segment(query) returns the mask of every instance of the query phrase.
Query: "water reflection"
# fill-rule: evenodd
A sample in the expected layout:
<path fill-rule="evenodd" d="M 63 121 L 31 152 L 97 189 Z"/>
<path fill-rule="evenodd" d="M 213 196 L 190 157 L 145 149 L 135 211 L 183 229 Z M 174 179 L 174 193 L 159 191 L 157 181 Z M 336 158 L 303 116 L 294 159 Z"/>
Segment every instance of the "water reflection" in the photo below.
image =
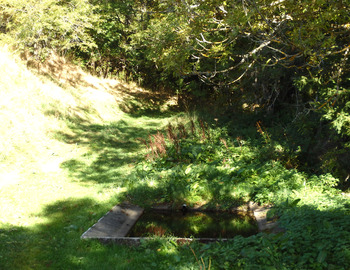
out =
<path fill-rule="evenodd" d="M 180 211 L 166 211 L 154 210 L 145 212 L 140 218 L 128 234 L 129 237 L 143 237 L 155 235 L 162 236 L 188 237 L 203 238 L 231 238 L 237 235 L 248 236 L 258 233 L 258 227 L 255 218 L 247 213 L 237 212 L 217 212 L 183 211 L 183 209 Z"/>

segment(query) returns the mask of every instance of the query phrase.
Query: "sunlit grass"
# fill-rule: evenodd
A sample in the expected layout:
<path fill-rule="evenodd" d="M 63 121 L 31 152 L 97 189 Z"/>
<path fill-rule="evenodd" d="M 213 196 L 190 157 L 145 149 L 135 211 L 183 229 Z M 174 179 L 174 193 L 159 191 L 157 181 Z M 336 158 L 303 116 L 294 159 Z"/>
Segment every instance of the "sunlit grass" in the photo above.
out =
<path fill-rule="evenodd" d="M 62 70 L 60 74 L 50 74 L 51 81 L 29 69 L 5 48 L 1 48 L 0 53 L 1 60 L 0 67 L 1 80 L 0 95 L 0 213 L 0 269 L 41 269 L 45 268 L 62 269 L 94 269 L 101 264 L 107 266 L 115 263 L 116 248 L 109 249 L 97 243 L 81 241 L 79 236 L 93 224 L 115 204 L 120 202 L 121 195 L 128 191 L 123 185 L 123 181 L 133 169 L 136 161 L 144 157 L 144 149 L 137 139 L 167 124 L 170 118 L 128 115 L 120 109 L 124 97 L 134 92 L 140 93 L 144 91 L 132 84 L 123 84 L 118 81 L 98 79 L 87 74 L 59 58 L 55 60 Z M 138 268 L 138 261 L 143 261 L 145 257 L 138 258 L 132 255 L 132 251 L 125 247 L 118 247 L 118 258 L 120 270 L 135 264 L 134 269 Z M 41 72 L 50 72 L 43 66 Z"/>
<path fill-rule="evenodd" d="M 111 195 L 107 192 L 103 199 L 100 194 L 95 194 L 92 190 L 82 186 L 77 182 L 72 182 L 67 173 L 61 165 L 64 161 L 75 156 L 79 157 L 88 151 L 89 146 L 63 143 L 55 139 L 55 134 L 58 130 L 70 132 L 66 120 L 59 115 L 72 115 L 79 112 L 80 108 L 87 108 L 91 106 L 91 100 L 85 99 L 78 99 L 72 95 L 73 90 L 61 88 L 52 82 L 39 78 L 25 67 L 19 60 L 15 62 L 13 56 L 6 50 L 2 48 L 0 71 L 2 81 L 1 94 L 0 120 L 1 126 L 0 130 L 1 146 L 0 181 L 1 191 L 1 222 L 17 226 L 34 226 L 43 222 L 45 218 L 37 216 L 45 206 L 64 199 L 89 197 L 95 200 L 104 200 Z M 51 115 L 47 114 L 49 110 L 57 110 Z M 96 112 L 95 119 L 100 118 Z"/>

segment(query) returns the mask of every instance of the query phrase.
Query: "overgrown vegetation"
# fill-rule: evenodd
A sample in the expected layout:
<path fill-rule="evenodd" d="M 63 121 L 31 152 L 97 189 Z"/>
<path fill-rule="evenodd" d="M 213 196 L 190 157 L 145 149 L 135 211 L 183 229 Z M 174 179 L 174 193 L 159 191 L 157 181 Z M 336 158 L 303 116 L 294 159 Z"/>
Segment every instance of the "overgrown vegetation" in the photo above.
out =
<path fill-rule="evenodd" d="M 93 1 L 78 0 L 60 1 L 11 1 L 3 0 L 0 7 L 2 40 L 12 44 L 32 58 L 41 61 L 53 51 L 69 56 L 95 74 L 102 76 L 119 76 L 124 79 L 134 80 L 153 89 L 164 90 L 171 94 L 177 93 L 180 104 L 188 106 L 203 103 L 228 115 L 242 106 L 253 111 L 268 112 L 275 114 L 284 113 L 284 109 L 295 114 L 282 120 L 286 133 L 300 148 L 300 159 L 321 173 L 330 173 L 339 179 L 344 189 L 348 187 L 349 165 L 349 82 L 349 5 L 344 1 L 300 1 L 296 3 L 289 1 L 236 1 L 230 2 L 213 0 L 200 2 L 192 1 Z"/>
<path fill-rule="evenodd" d="M 209 208 L 230 208 L 251 200 L 263 204 L 271 204 L 276 205 L 269 213 L 270 218 L 278 218 L 280 225 L 287 231 L 279 234 L 260 234 L 248 238 L 238 237 L 227 243 L 201 245 L 197 247 L 202 257 L 210 260 L 212 269 L 347 269 L 350 265 L 349 241 L 350 231 L 347 229 L 350 223 L 349 212 L 349 199 L 343 196 L 339 190 L 335 189 L 339 180 L 329 174 L 313 175 L 291 167 L 291 162 L 295 157 L 281 145 L 274 141 L 267 128 L 263 127 L 261 122 L 257 122 L 257 129 L 252 125 L 249 131 L 258 133 L 260 137 L 248 137 L 249 130 L 239 131 L 241 136 L 228 137 L 226 129 L 215 127 L 206 127 L 203 121 L 189 120 L 186 126 L 181 122 L 177 124 L 169 124 L 165 130 L 149 137 L 149 141 L 145 142 L 148 148 L 146 157 L 149 161 L 141 162 L 131 180 L 132 186 L 128 190 L 128 198 L 140 204 L 153 205 L 155 201 L 162 203 L 172 203 L 175 208 L 180 207 L 183 202 L 191 206 L 199 205 Z M 148 196 L 144 197 L 145 189 Z"/>
<path fill-rule="evenodd" d="M 20 53 L 30 67 L 35 67 L 35 72 L 15 63 L 7 51 L 1 50 L 0 153 L 1 220 L 0 227 L 0 268 L 9 269 L 125 269 L 207 269 L 350 269 L 350 218 L 349 214 L 350 136 L 349 23 L 350 7 L 346 1 L 216 1 L 120 1 L 66 0 L 62 1 L 2 0 L 0 4 L 0 39 Z M 126 200 L 148 208 L 156 202 L 177 207 L 183 204 L 213 208 L 230 208 L 249 201 L 274 205 L 268 216 L 277 220 L 285 232 L 278 234 L 261 233 L 249 238 L 237 237 L 225 243 L 179 245 L 172 239 L 157 238 L 138 247 L 104 246 L 96 242 L 80 241 L 80 235 L 113 205 Z M 116 77 L 148 87 L 147 91 L 133 84 L 120 83 Z M 172 111 L 178 105 L 187 110 L 186 114 Z M 80 69 L 77 65 L 82 66 L 97 78 Z"/>
<path fill-rule="evenodd" d="M 281 269 L 347 269 L 349 265 L 349 199 L 334 187 L 340 181 L 329 174 L 315 174 L 311 171 L 301 171 L 298 150 L 289 139 L 280 139 L 277 126 L 264 125 L 268 120 L 255 114 L 245 113 L 229 122 L 217 119 L 210 121 L 182 114 L 169 118 L 167 112 L 156 103 L 151 111 L 151 104 L 137 101 L 142 97 L 147 97 L 146 93 L 116 81 L 93 78 L 81 71 L 61 72 L 60 79 L 54 76 L 43 82 L 23 67 L 19 67 L 3 53 L 2 72 L 7 74 L 2 91 L 8 102 L 2 108 L 2 143 L 13 150 L 2 151 L 1 232 L 1 267 L 6 269 L 45 268 L 93 269 L 100 267 L 122 269 L 126 268 L 191 269 L 198 267 L 214 269 L 244 269 L 270 267 Z M 251 200 L 261 203 L 272 203 L 276 206 L 269 216 L 277 218 L 286 232 L 277 235 L 261 234 L 246 238 L 238 237 L 226 243 L 179 245 L 170 238 L 165 239 L 157 238 L 138 247 L 104 246 L 96 242 L 80 241 L 80 235 L 115 204 L 126 200 L 148 207 L 156 202 L 169 204 L 176 207 L 185 202 L 189 205 L 201 205 L 208 208 L 229 208 Z M 144 115 L 128 109 L 131 101 Z M 119 100 L 119 104 L 127 113 L 117 108 L 112 94 Z M 55 85 L 52 81 L 61 83 L 65 88 Z M 28 100 L 32 100 L 30 107 L 26 106 Z M 22 89 L 20 94 L 12 89 Z M 12 130 L 18 130 L 14 137 Z M 73 68 L 65 63 L 65 68 Z M 64 78 L 64 74 L 72 76 Z"/>
<path fill-rule="evenodd" d="M 183 120 L 177 124 L 169 123 L 164 133 L 159 131 L 153 135 L 149 135 L 149 141 L 142 140 L 148 150 L 146 156 L 147 162 L 138 165 L 137 172 L 133 177 L 136 186 L 141 186 L 141 191 L 145 187 L 151 188 L 157 194 L 164 194 L 163 200 L 173 202 L 177 200 L 191 205 L 206 203 L 212 207 L 216 205 L 231 207 L 252 200 L 263 204 L 270 203 L 281 203 L 289 197 L 293 198 L 296 191 L 303 190 L 309 188 L 327 192 L 337 185 L 339 181 L 330 174 L 316 175 L 301 171 L 297 169 L 299 163 L 294 153 L 288 149 L 288 144 L 282 145 L 272 139 L 267 130 L 263 131 L 262 123 L 257 121 L 257 131 L 253 125 L 249 129 L 239 132 L 230 138 L 225 128 L 219 128 L 215 124 L 211 127 L 202 120 L 196 121 L 190 120 L 185 127 Z M 260 137 L 248 137 L 251 132 L 256 132 Z M 145 198 L 140 194 L 139 203 L 144 202 Z M 155 202 L 154 198 L 148 196 L 149 202 Z"/>

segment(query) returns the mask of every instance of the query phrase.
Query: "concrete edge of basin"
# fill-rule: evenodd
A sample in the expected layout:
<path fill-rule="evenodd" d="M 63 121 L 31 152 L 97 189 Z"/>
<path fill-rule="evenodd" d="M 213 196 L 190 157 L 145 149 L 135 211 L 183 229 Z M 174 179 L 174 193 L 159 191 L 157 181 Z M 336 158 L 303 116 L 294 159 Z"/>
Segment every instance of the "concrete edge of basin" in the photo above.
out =
<path fill-rule="evenodd" d="M 111 210 L 98 220 L 99 221 L 82 234 L 81 239 L 96 239 L 103 243 L 113 243 L 127 245 L 138 245 L 143 240 L 152 239 L 148 237 L 126 237 L 129 231 L 143 213 L 144 209 L 138 206 L 129 204 L 115 205 Z M 268 206 L 260 206 L 254 203 L 250 202 L 243 206 L 236 209 L 240 211 L 249 211 L 253 213 L 258 225 L 259 232 L 265 232 L 276 233 L 284 231 L 280 228 L 279 229 L 277 222 L 268 221 L 266 217 L 267 212 L 272 207 Z M 180 243 L 184 243 L 194 241 L 204 242 L 223 241 L 231 240 L 227 238 L 220 239 L 216 238 L 177 238 L 174 240 Z"/>
<path fill-rule="evenodd" d="M 100 241 L 101 243 L 108 244 L 112 243 L 117 244 L 133 246 L 138 245 L 144 240 L 151 240 L 155 238 L 149 237 L 116 237 L 118 238 L 112 237 L 103 237 L 101 238 L 95 238 L 95 239 Z M 178 237 L 173 240 L 179 244 L 191 243 L 189 242 L 195 241 L 203 243 L 206 243 L 220 241 L 225 241 L 232 240 L 232 238 L 220 238 L 222 239 L 214 238 L 181 238 Z"/>
<path fill-rule="evenodd" d="M 249 211 L 252 211 L 257 222 L 259 230 L 259 232 L 264 232 L 277 233 L 284 232 L 284 228 L 279 227 L 278 222 L 274 221 L 269 221 L 267 218 L 267 213 L 271 208 L 273 206 L 260 206 L 257 204 L 249 201 L 248 206 Z"/>
<path fill-rule="evenodd" d="M 110 238 L 114 238 L 125 237 L 129 231 L 131 229 L 143 212 L 143 208 L 135 205 L 125 204 L 115 206 L 101 218 L 80 237 L 83 239 L 93 239 Z"/>

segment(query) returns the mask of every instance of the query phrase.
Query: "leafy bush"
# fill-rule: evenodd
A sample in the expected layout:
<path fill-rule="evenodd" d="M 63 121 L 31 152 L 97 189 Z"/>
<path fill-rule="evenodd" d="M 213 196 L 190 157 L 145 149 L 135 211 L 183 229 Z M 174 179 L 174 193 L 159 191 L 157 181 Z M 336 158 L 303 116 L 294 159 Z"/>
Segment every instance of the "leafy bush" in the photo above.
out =
<path fill-rule="evenodd" d="M 272 214 L 279 214 L 279 225 L 285 229 L 285 233 L 273 234 L 260 234 L 247 238 L 239 236 L 226 243 L 221 243 L 209 244 L 198 247 L 201 252 L 201 256 L 205 258 L 211 258 L 214 269 L 252 269 L 256 268 L 261 269 L 348 269 L 350 265 L 350 209 L 346 199 L 334 194 L 332 196 L 315 191 L 309 190 L 303 194 L 295 194 L 298 196 L 309 195 L 293 200 L 287 200 L 277 205 Z"/>
<path fill-rule="evenodd" d="M 88 1 L 82 0 L 54 1 L 50 0 L 46 1 L 37 1 L 33 0 L 25 1 L 13 1 L 3 0 L 1 13 L 7 18 L 6 29 L 7 36 L 1 36 L 9 41 L 9 37 L 11 37 L 10 42 L 14 43 L 16 47 L 24 51 L 30 50 L 39 60 L 52 50 L 63 52 L 67 52 L 75 48 L 83 51 L 90 50 L 96 46 L 95 42 L 89 34 L 89 29 L 93 28 L 98 19 L 97 15 L 93 13 L 95 9 Z"/>
<path fill-rule="evenodd" d="M 148 141 L 143 140 L 148 150 L 146 156 L 147 160 L 138 165 L 138 169 L 132 176 L 133 194 L 138 203 L 145 203 L 142 191 L 146 186 L 150 196 L 148 202 L 155 201 L 152 197 L 161 194 L 161 198 L 157 197 L 157 201 L 178 204 L 185 203 L 192 204 L 205 204 L 209 207 L 219 206 L 223 208 L 235 206 L 251 200 L 263 204 L 272 203 L 279 205 L 289 198 L 296 200 L 305 191 L 320 194 L 334 194 L 334 188 L 339 181 L 330 174 L 320 175 L 309 175 L 296 169 L 286 168 L 284 161 L 280 159 L 279 147 L 271 147 L 275 144 L 272 139 L 259 148 L 253 145 L 258 142 L 238 140 L 232 140 L 228 135 L 226 129 L 212 127 L 202 121 L 195 121 L 191 120 L 186 125 L 182 124 L 175 125 L 169 124 L 164 133 L 159 131 L 155 135 L 150 135 Z"/>
<path fill-rule="evenodd" d="M 247 238 L 238 236 L 228 242 L 205 244 L 192 243 L 193 252 L 198 255 L 198 261 L 210 262 L 212 269 L 348 269 L 350 265 L 350 214 L 349 201 L 334 188 L 340 181 L 330 174 L 318 175 L 309 175 L 296 169 L 288 169 L 280 159 L 280 152 L 275 153 L 276 149 L 273 136 L 258 138 L 253 141 L 236 140 L 232 140 L 225 129 L 215 128 L 206 128 L 204 134 L 200 127 L 209 125 L 197 123 L 195 129 L 201 132 L 191 134 L 191 123 L 186 126 L 186 136 L 181 136 L 178 128 L 168 126 L 169 140 L 164 135 L 164 153 L 140 164 L 136 179 L 147 179 L 150 188 L 147 192 L 151 197 L 149 203 L 160 202 L 173 203 L 174 207 L 184 202 L 190 204 L 204 204 L 208 207 L 231 207 L 252 200 L 262 204 L 273 203 L 275 207 L 268 213 L 269 218 L 278 218 L 279 226 L 286 231 L 278 234 L 261 233 Z M 141 193 L 137 201 L 141 203 Z M 258 141 L 260 148 L 254 146 Z M 142 199 L 146 198 L 142 193 Z M 267 158 L 266 153 L 270 153 Z"/>

